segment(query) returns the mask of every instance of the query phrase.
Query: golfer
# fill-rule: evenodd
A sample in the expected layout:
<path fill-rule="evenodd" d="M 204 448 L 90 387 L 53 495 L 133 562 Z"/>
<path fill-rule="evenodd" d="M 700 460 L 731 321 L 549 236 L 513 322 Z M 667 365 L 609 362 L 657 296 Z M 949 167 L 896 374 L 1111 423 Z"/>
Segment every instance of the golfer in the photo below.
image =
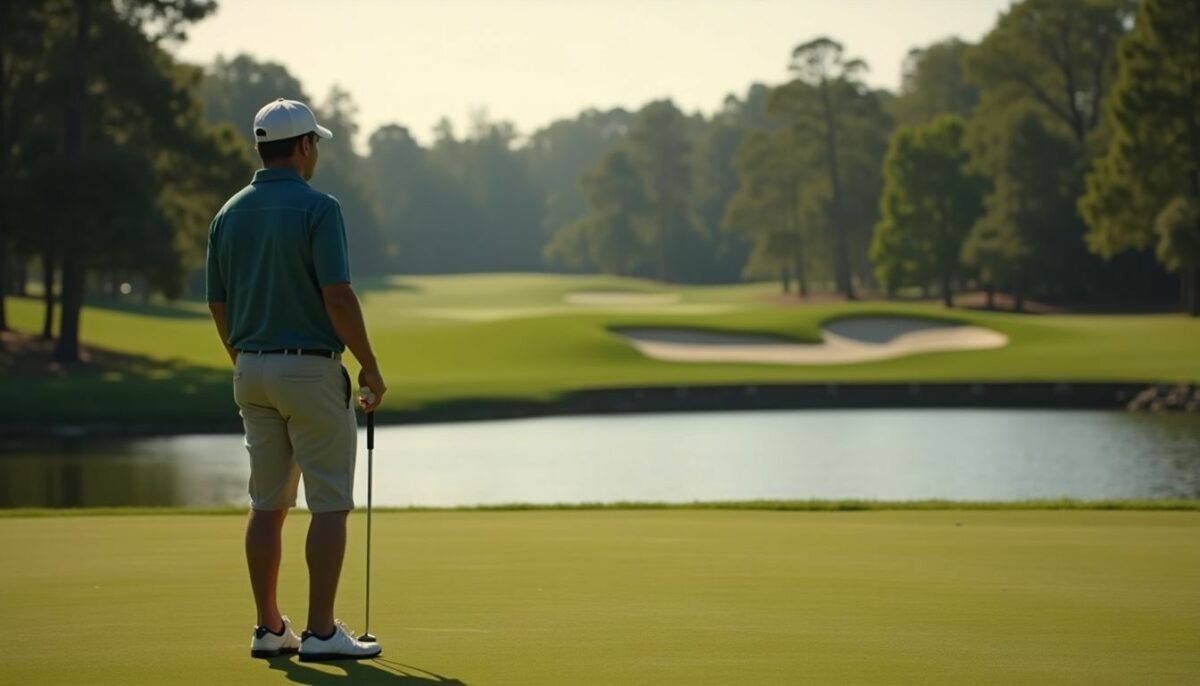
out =
<path fill-rule="evenodd" d="M 387 390 L 368 339 L 358 299 L 352 288 L 343 218 L 337 200 L 308 186 L 318 160 L 318 140 L 332 137 L 303 102 L 280 99 L 263 107 L 254 118 L 253 130 L 263 169 L 217 213 L 210 227 L 207 262 L 207 298 L 215 324 L 234 366 L 234 397 L 243 420 L 251 471 L 249 490 L 251 506 L 245 537 L 247 564 L 258 615 L 250 652 L 256 658 L 299 652 L 301 661 L 370 658 L 382 652 L 379 644 L 358 642 L 334 616 L 334 603 L 345 550 L 347 513 L 351 510 L 357 438 L 352 386 L 340 357 L 347 346 L 361 365 L 358 384 L 372 393 L 361 404 L 367 413 L 375 410 Z M 298 481 L 302 476 L 311 517 L 306 548 L 309 584 L 308 626 L 298 638 L 277 605 L 276 590 L 281 554 L 281 531 L 288 509 L 296 505 Z"/>

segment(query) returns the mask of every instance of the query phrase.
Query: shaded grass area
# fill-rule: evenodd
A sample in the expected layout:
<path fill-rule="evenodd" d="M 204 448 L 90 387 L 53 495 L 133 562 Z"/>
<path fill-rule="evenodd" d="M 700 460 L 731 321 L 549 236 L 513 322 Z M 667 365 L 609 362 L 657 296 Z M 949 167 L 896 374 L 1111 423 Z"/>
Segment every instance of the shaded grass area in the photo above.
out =
<path fill-rule="evenodd" d="M 901 501 L 887 501 L 852 499 L 826 500 L 784 500 L 700 501 L 680 503 L 626 501 L 597 503 L 515 503 L 446 507 L 420 506 L 398 507 L 375 507 L 374 512 L 396 513 L 413 512 L 498 512 L 523 511 L 658 510 L 723 510 L 808 512 L 971 510 L 1103 510 L 1144 511 L 1200 511 L 1200 499 L 1124 499 L 1084 500 L 1063 498 L 1013 501 L 971 501 L 936 499 Z M 0 518 L 25 517 L 138 516 L 147 515 L 245 515 L 246 507 L 102 507 L 98 508 L 18 508 L 0 509 Z"/>
<path fill-rule="evenodd" d="M 374 520 L 372 632 L 381 637 L 385 659 L 350 665 L 307 665 L 288 658 L 260 662 L 246 656 L 254 616 L 240 548 L 242 518 L 222 516 L 11 518 L 0 520 L 1 619 L 7 626 L 54 626 L 54 641 L 35 631 L 12 631 L 0 656 L 0 674 L 13 683 L 159 684 L 166 683 L 272 684 L 705 684 L 848 683 L 994 684 L 1195 683 L 1200 676 L 1199 515 L 1193 512 L 1032 511 L 786 512 L 686 510 L 628 511 L 382 513 Z M 296 619 L 304 614 L 303 536 L 307 517 L 296 514 L 286 527 L 280 603 Z M 363 518 L 354 514 L 340 598 L 340 617 L 362 630 Z M 128 638 L 161 626 L 153 651 Z"/>
<path fill-rule="evenodd" d="M 773 285 L 685 287 L 614 277 L 513 274 L 374 279 L 361 289 L 372 336 L 392 389 L 383 411 L 404 412 L 498 401 L 550 402 L 570 391 L 588 388 L 736 383 L 1007 381 L 1100 381 L 1177 382 L 1200 381 L 1200 321 L 1177 315 L 1016 315 L 1009 313 L 953 310 L 920 303 L 841 303 L 800 306 L 776 296 Z M 228 363 L 209 320 L 195 316 L 200 303 L 154 304 L 150 310 L 87 307 L 82 318 L 85 343 L 124 363 L 54 370 L 16 360 L 1 371 L 0 406 L 6 419 L 42 421 L 49 406 L 64 420 L 210 421 L 234 419 Z M 689 327 L 716 331 L 769 334 L 803 342 L 818 342 L 822 323 L 837 318 L 869 315 L 921 317 L 984 326 L 1008 335 L 1011 344 L 996 350 L 926 354 L 863 364 L 824 366 L 672 363 L 645 358 L 613 331 L 623 327 Z M 563 303 L 566 294 L 585 291 L 678 293 L 679 304 L 644 306 L 574 306 Z M 34 332 L 40 325 L 40 305 L 36 300 L 9 298 L 10 320 L 19 331 Z M 179 307 L 179 316 L 162 316 L 162 308 Z"/>

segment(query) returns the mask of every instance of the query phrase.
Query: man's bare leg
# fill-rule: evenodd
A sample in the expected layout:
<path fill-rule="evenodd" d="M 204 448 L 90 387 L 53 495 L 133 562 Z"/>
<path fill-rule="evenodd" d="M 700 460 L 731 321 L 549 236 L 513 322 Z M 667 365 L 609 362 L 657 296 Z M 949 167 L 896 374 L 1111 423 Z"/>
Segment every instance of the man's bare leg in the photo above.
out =
<path fill-rule="evenodd" d="M 283 624 L 276 597 L 278 574 L 282 552 L 281 531 L 287 513 L 285 509 L 276 511 L 265 511 L 251 510 L 247 523 L 245 538 L 245 548 L 252 589 L 257 609 L 257 623 L 273 632 L 278 631 Z"/>
<path fill-rule="evenodd" d="M 320 637 L 329 636 L 334 630 L 334 603 L 345 551 L 347 511 L 313 514 L 308 533 L 306 548 L 306 558 L 309 572 L 310 590 L 307 630 Z"/>

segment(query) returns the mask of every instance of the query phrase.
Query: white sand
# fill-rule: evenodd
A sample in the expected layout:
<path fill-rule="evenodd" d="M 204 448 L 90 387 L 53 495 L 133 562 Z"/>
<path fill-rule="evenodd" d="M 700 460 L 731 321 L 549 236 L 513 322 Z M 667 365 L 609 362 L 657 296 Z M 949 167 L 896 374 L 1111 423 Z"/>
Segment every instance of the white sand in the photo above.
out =
<path fill-rule="evenodd" d="M 647 357 L 666 361 L 789 364 L 843 364 L 873 361 L 929 352 L 994 349 L 1007 345 L 1007 337 L 989 329 L 908 318 L 888 317 L 857 317 L 830 322 L 822 331 L 824 342 L 817 344 L 797 343 L 769 336 L 723 334 L 687 329 L 627 329 L 616 331 Z"/>
<path fill-rule="evenodd" d="M 614 291 L 610 292 L 602 291 L 581 292 L 567 293 L 563 299 L 565 303 L 573 305 L 667 305 L 677 303 L 680 299 L 680 295 L 676 293 L 647 293 Z"/>

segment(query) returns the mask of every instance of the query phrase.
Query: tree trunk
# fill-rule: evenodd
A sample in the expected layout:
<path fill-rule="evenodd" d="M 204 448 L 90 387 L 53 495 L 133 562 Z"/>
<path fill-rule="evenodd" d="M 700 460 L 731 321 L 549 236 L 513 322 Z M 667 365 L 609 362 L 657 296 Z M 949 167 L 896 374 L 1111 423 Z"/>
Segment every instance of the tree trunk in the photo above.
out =
<path fill-rule="evenodd" d="M 794 259 L 795 271 L 798 293 L 803 298 L 807 298 L 809 294 L 806 271 L 803 256 L 797 254 Z"/>
<path fill-rule="evenodd" d="M 950 275 L 947 273 L 943 273 L 941 277 L 941 287 L 943 303 L 946 308 L 954 308 L 953 291 Z"/>
<path fill-rule="evenodd" d="M 78 198 L 83 180 L 80 172 L 83 142 L 84 113 L 93 0 L 75 0 L 76 24 L 72 90 L 65 137 L 67 154 L 75 165 L 71 190 Z M 83 257 L 71 241 L 63 241 L 64 252 L 62 262 L 62 301 L 59 337 L 54 353 L 54 359 L 61 362 L 71 362 L 79 360 L 79 328 L 85 278 Z"/>
<path fill-rule="evenodd" d="M 1182 275 L 1185 295 L 1184 306 L 1185 311 L 1188 315 L 1193 317 L 1200 316 L 1200 268 L 1193 267 L 1182 270 Z"/>
<path fill-rule="evenodd" d="M 7 117 L 8 105 L 8 96 L 6 89 L 8 82 L 8 64 L 6 58 L 7 52 L 5 45 L 7 36 L 5 31 L 8 21 L 9 3 L 4 2 L 0 8 L 0 85 L 0 113 L 0 187 L 7 185 L 7 163 L 9 152 L 8 123 Z M 7 208 L 0 199 L 0 331 L 7 331 L 6 295 L 8 290 L 9 275 L 8 271 L 9 265 L 8 238 L 10 229 L 7 223 Z"/>
<path fill-rule="evenodd" d="M 28 261 L 23 257 L 18 257 L 14 264 L 13 284 L 12 293 L 19 296 L 24 297 L 28 297 Z"/>
<path fill-rule="evenodd" d="M 848 300 L 856 300 L 853 288 L 848 249 L 843 216 L 843 203 L 836 143 L 836 125 L 828 83 L 822 80 L 820 90 L 822 98 L 825 129 L 825 147 L 832 194 L 832 204 L 835 244 L 835 273 L 839 288 Z"/>
<path fill-rule="evenodd" d="M 53 338 L 53 326 L 55 306 L 55 295 L 54 295 L 56 263 L 53 253 L 48 250 L 42 254 L 43 297 L 45 308 L 42 337 L 48 340 Z"/>
<path fill-rule="evenodd" d="M 788 269 L 786 264 L 781 264 L 780 269 L 780 275 L 782 294 L 789 294 L 791 289 L 790 284 L 790 278 Z"/>
<path fill-rule="evenodd" d="M 991 310 L 995 310 L 995 285 L 990 281 L 985 285 L 986 303 L 986 309 Z"/>
<path fill-rule="evenodd" d="M 72 251 L 64 255 L 62 263 L 62 287 L 59 336 L 54 353 L 54 359 L 61 362 L 74 362 L 79 360 L 79 336 L 80 316 L 82 307 L 86 274 L 81 258 L 76 252 Z"/>
<path fill-rule="evenodd" d="M 1013 307 L 1013 311 L 1019 313 L 1024 312 L 1024 304 L 1023 275 L 1020 267 L 1014 269 L 1013 274 L 1012 289 Z"/>
<path fill-rule="evenodd" d="M 8 270 L 9 264 L 9 257 L 7 247 L 8 241 L 6 236 L 0 233 L 0 331 L 8 331 L 6 311 L 6 296 L 10 279 Z M 4 226 L 0 223 L 0 232 L 3 232 Z"/>

